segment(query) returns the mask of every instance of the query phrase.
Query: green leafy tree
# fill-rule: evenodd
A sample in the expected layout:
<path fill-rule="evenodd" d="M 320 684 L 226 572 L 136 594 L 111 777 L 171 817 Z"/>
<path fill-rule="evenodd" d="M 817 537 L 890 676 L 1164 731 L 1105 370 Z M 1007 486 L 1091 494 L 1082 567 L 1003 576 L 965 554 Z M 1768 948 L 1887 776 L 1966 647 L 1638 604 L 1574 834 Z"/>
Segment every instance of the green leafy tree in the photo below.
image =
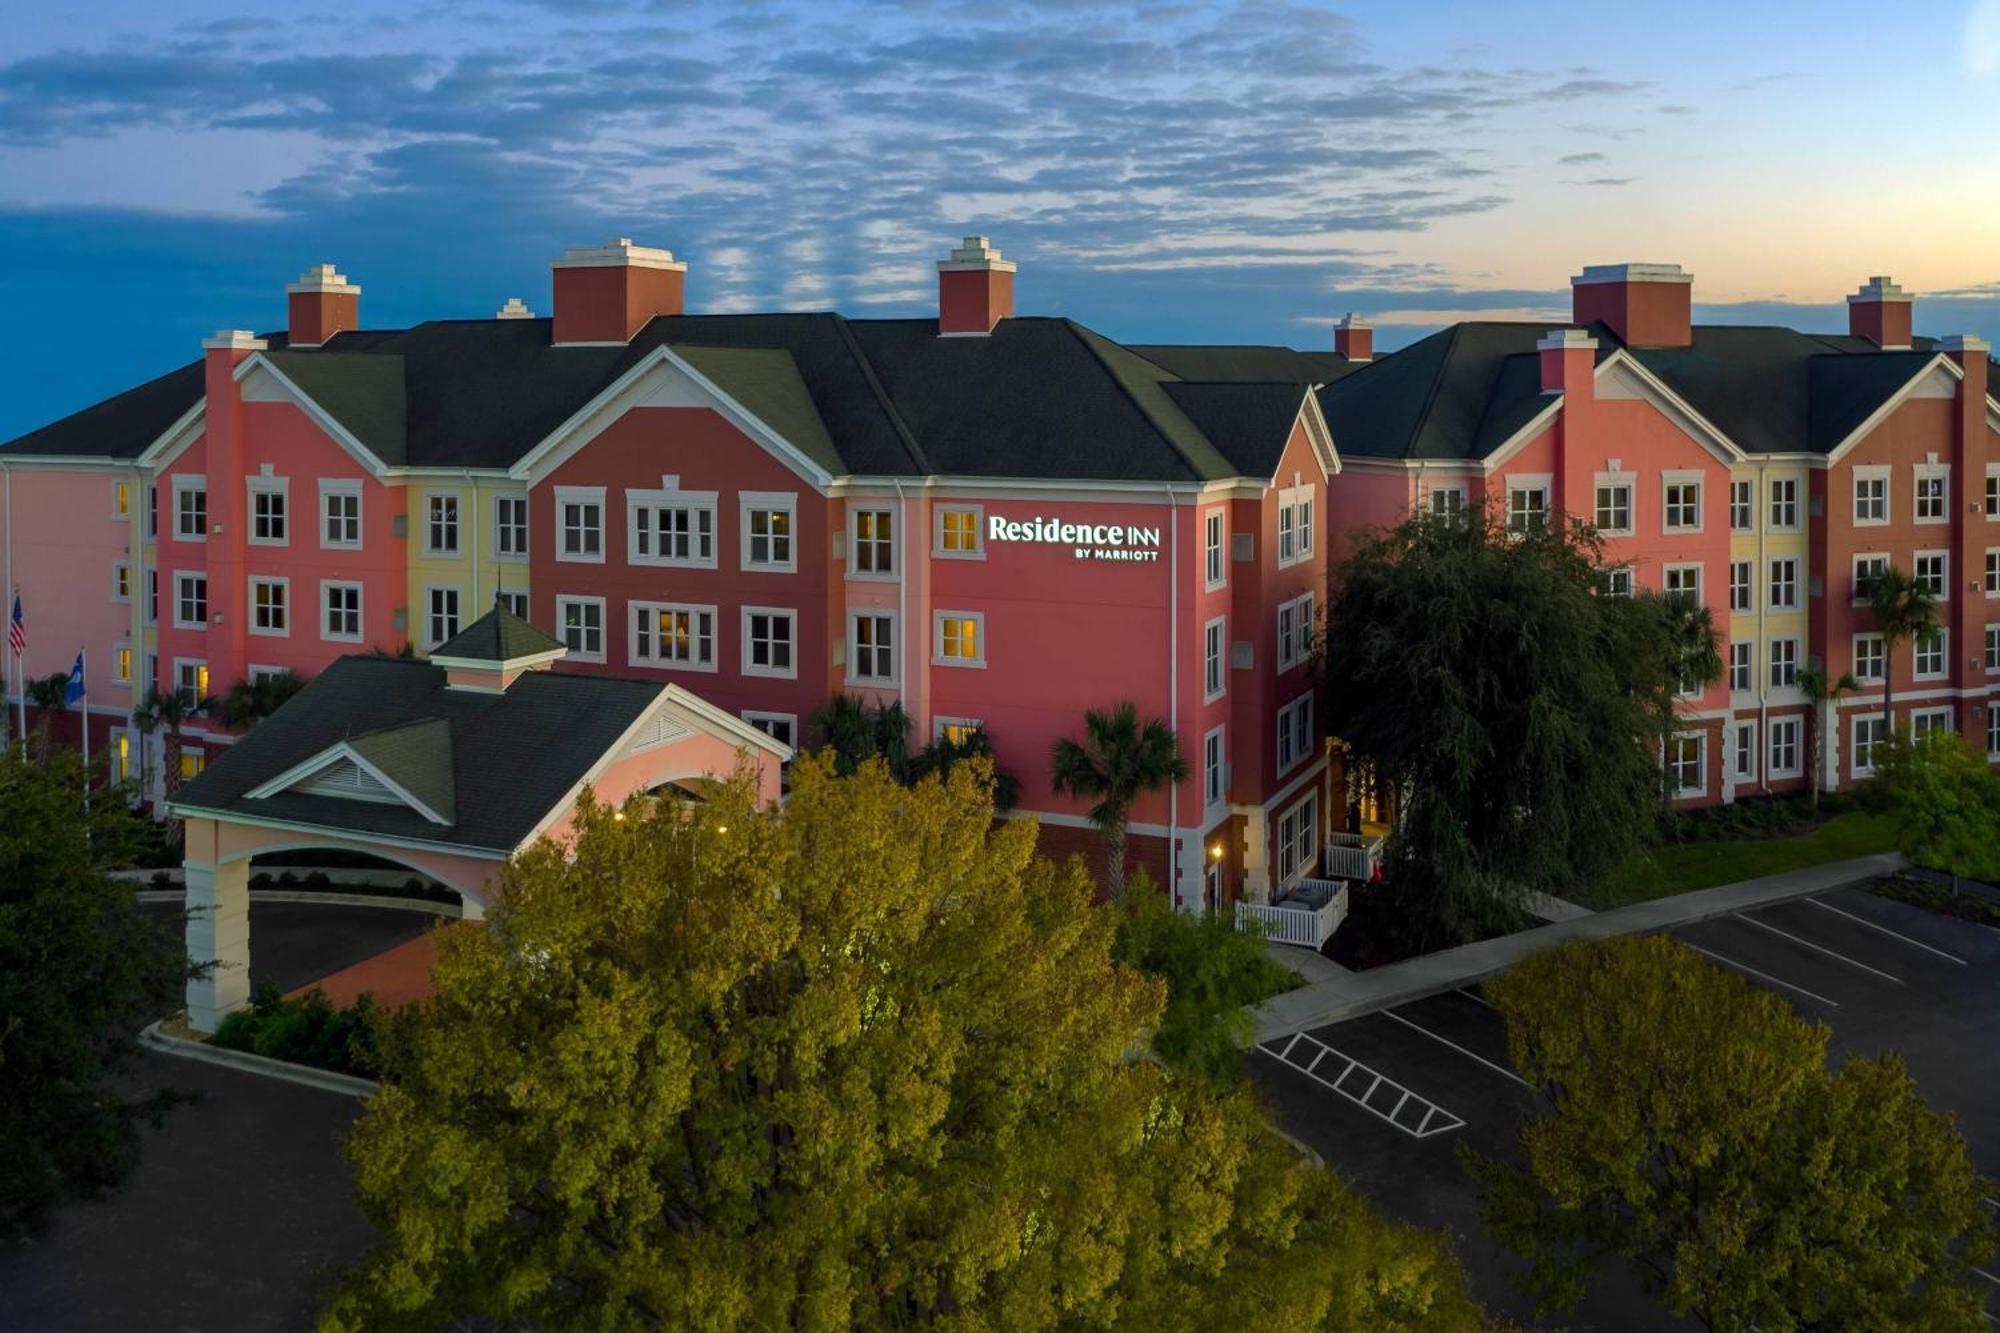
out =
<path fill-rule="evenodd" d="M 1521 1128 L 1522 1164 L 1464 1154 L 1482 1188 L 1488 1230 L 1530 1262 L 1524 1281 L 1545 1314 L 1572 1308 L 1606 1256 L 1625 1255 L 1668 1309 L 1715 1331 L 1841 1330 L 1924 1333 L 1981 1328 L 1980 1299 L 1964 1264 L 1981 1259 L 1987 1237 L 1979 1182 L 1951 1121 L 1927 1108 L 1898 1059 L 1849 1059 L 1834 1073 L 1826 1068 L 1827 1029 L 1670 937 L 1652 936 L 1570 946 L 1532 958 L 1488 989 L 1505 1019 L 1514 1066 L 1545 1096 L 1548 1109 Z"/>
<path fill-rule="evenodd" d="M 1228 916 L 1177 911 L 1163 895 L 1146 892 L 1137 884 L 1115 938 L 1114 957 L 1127 967 L 1162 978 L 1167 984 L 1167 1003 L 1153 1037 L 1153 1051 L 1175 1068 L 1193 1073 L 1221 1087 L 1235 1086 L 1244 1076 L 1242 1054 L 1253 1035 L 1249 1007 L 1298 984 L 1295 976 L 1267 953 L 1258 935 L 1237 931 Z"/>
<path fill-rule="evenodd" d="M 1868 601 L 1884 644 L 1883 698 L 1883 733 L 1885 738 L 1894 731 L 1892 708 L 1893 661 L 1899 644 L 1921 640 L 1936 632 L 1939 627 L 1934 597 L 1909 573 L 1894 565 L 1890 565 L 1869 580 Z"/>
<path fill-rule="evenodd" d="M 213 712 L 219 722 L 234 730 L 247 730 L 274 713 L 302 689 L 304 682 L 291 670 L 261 675 L 253 679 L 237 679 L 214 704 Z"/>
<path fill-rule="evenodd" d="M 1087 815 L 1103 834 L 1107 852 L 1107 890 L 1114 901 L 1124 901 L 1127 827 L 1132 806 L 1143 796 L 1170 788 L 1188 777 L 1189 769 L 1173 732 L 1162 720 L 1139 720 L 1135 704 L 1126 701 L 1109 710 L 1086 710 L 1082 741 L 1063 736 L 1054 743 L 1051 758 L 1051 790 L 1092 802 Z"/>
<path fill-rule="evenodd" d="M 1004 813 L 1013 809 L 1019 802 L 1020 786 L 1017 778 L 997 766 L 990 738 L 983 726 L 975 728 L 957 740 L 942 735 L 914 757 L 910 765 L 910 779 L 914 781 L 933 774 L 946 778 L 959 765 L 974 761 L 984 764 L 982 771 L 990 773 L 993 786 L 992 795 L 996 811 Z"/>
<path fill-rule="evenodd" d="M 1401 795 L 1397 822 L 1385 851 L 1385 873 L 1417 946 L 1467 939 L 1512 922 L 1521 898 L 1534 891 L 1559 895 L 1613 873 L 1655 827 L 1664 796 L 1658 745 L 1674 724 L 1677 685 L 1709 675 L 1716 663 L 1706 614 L 1673 598 L 1600 596 L 1601 547 L 1591 532 L 1558 522 L 1509 533 L 1490 512 L 1446 522 L 1420 516 L 1362 539 L 1333 574 L 1327 625 L 1327 708 L 1330 730 L 1370 763 L 1380 783 Z"/>
<path fill-rule="evenodd" d="M 872 759 L 881 758 L 897 781 L 907 781 L 911 772 L 908 744 L 909 717 L 899 702 L 874 706 L 855 696 L 836 693 L 811 719 L 835 761 L 836 771 L 843 776 L 850 775 Z"/>
<path fill-rule="evenodd" d="M 1985 756 L 1974 751 L 1959 735 L 1939 729 L 1918 740 L 1893 735 L 1878 752 L 1875 778 L 1864 790 L 1870 804 L 1887 812 L 1895 824 L 1897 848 L 1915 865 L 1952 875 L 1954 886 L 1959 878 L 2000 882 L 2000 775 L 1993 772 Z"/>
<path fill-rule="evenodd" d="M 1809 788 L 1811 809 L 1816 813 L 1819 807 L 1822 786 L 1824 737 L 1821 719 L 1829 705 L 1834 705 L 1845 695 L 1858 689 L 1860 684 L 1852 674 L 1844 673 L 1836 679 L 1830 677 L 1828 672 L 1819 667 L 1808 666 L 1797 671 L 1795 682 L 1810 704 L 1806 721 L 1809 737 Z"/>
<path fill-rule="evenodd" d="M 133 712 L 134 722 L 143 734 L 150 735 L 156 730 L 164 730 L 162 761 L 164 798 L 170 802 L 177 793 L 184 780 L 181 772 L 182 728 L 212 705 L 213 700 L 198 700 L 192 703 L 178 690 L 161 691 L 156 688 L 150 690 Z"/>
<path fill-rule="evenodd" d="M 102 869 L 130 856 L 144 836 L 121 800 L 84 801 L 85 767 L 73 751 L 40 745 L 29 758 L 0 764 L 0 1025 L 0 1242 L 37 1235 L 63 1200 L 99 1196 L 124 1181 L 138 1156 L 138 1124 L 159 1121 L 176 1098 L 166 1092 L 134 1097 L 118 1075 L 137 1049 L 133 1034 L 141 1023 L 176 1008 L 188 971 L 183 953 L 140 909 L 135 885 L 110 879 Z"/>
<path fill-rule="evenodd" d="M 693 809 L 636 798 L 616 813 L 583 799 L 570 848 L 543 843 L 515 858 L 485 930 L 442 934 L 433 997 L 403 1010 L 382 1035 L 386 1080 L 350 1139 L 362 1207 L 384 1244 L 338 1291 L 324 1329 L 439 1328 L 469 1316 L 550 1330 L 955 1329 L 1454 1329 L 1473 1324 L 1460 1275 L 1439 1236 L 1383 1222 L 1337 1181 L 1259 1131 L 1253 1104 L 1129 1055 L 1160 1019 L 1162 986 L 1112 961 L 1116 914 L 1098 910 L 1082 867 L 1037 860 L 1029 821 L 998 822 L 974 765 L 905 789 L 875 762 L 842 779 L 826 755 L 799 759 L 784 808 L 759 810 L 741 778 Z"/>

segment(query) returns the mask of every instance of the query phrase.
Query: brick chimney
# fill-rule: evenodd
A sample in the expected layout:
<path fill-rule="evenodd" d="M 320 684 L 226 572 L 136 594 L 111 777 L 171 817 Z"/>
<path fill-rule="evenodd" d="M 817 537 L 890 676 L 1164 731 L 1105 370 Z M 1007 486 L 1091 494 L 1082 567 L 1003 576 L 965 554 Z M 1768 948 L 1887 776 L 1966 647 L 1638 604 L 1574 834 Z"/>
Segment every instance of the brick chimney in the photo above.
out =
<path fill-rule="evenodd" d="M 1372 360 L 1372 327 L 1358 314 L 1348 313 L 1335 325 L 1334 344 L 1335 352 L 1351 362 L 1366 362 Z"/>
<path fill-rule="evenodd" d="M 1912 324 L 1912 298 L 1888 277 L 1871 276 L 1857 292 L 1847 297 L 1850 336 L 1865 338 L 1879 347 L 1887 349 L 1907 349 L 1911 346 Z"/>
<path fill-rule="evenodd" d="M 986 236 L 968 236 L 949 258 L 936 262 L 939 273 L 939 336 L 987 336 L 999 321 L 1014 316 L 1014 277 L 1017 264 L 1004 260 Z"/>
<path fill-rule="evenodd" d="M 1548 331 L 1536 344 L 1540 362 L 1542 393 L 1592 396 L 1598 342 L 1586 329 L 1566 328 Z"/>
<path fill-rule="evenodd" d="M 317 265 L 303 273 L 298 281 L 287 285 L 289 328 L 287 345 L 292 348 L 317 348 L 339 333 L 358 328 L 358 299 L 362 288 L 352 284 L 329 263 Z"/>
<path fill-rule="evenodd" d="M 628 238 L 613 238 L 601 246 L 572 248 L 552 262 L 554 291 L 553 342 L 557 344 L 625 344 L 655 316 L 683 314 L 686 262 L 676 261 L 669 250 L 637 246 Z"/>
<path fill-rule="evenodd" d="M 1691 343 L 1691 277 L 1676 264 L 1625 263 L 1586 266 L 1582 273 L 1572 278 L 1573 321 L 1581 325 L 1602 321 L 1624 342 L 1637 347 L 1688 347 Z"/>

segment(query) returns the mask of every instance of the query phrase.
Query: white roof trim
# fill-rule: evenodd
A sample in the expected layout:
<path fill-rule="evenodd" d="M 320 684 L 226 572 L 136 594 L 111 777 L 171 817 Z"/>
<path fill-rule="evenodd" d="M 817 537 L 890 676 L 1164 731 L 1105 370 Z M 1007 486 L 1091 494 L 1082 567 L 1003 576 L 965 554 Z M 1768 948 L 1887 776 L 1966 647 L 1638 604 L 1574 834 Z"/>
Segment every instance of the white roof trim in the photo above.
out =
<path fill-rule="evenodd" d="M 1499 469 L 1528 443 L 1547 429 L 1563 405 L 1564 398 L 1561 394 L 1550 395 L 1546 404 L 1512 436 L 1482 459 L 1462 460 L 1477 466 L 1482 474 L 1489 474 Z M 1422 460 L 1435 463 L 1452 464 L 1461 460 Z"/>
<path fill-rule="evenodd" d="M 1929 360 L 1826 455 L 1827 466 L 1835 465 L 1862 440 L 1873 431 L 1898 407 L 1903 403 L 1919 384 L 1941 368 L 1957 379 L 1963 381 L 1964 371 L 1949 357 L 1939 352 Z"/>
<path fill-rule="evenodd" d="M 240 384 L 254 373 L 261 372 L 271 377 L 324 432 L 379 479 L 388 471 L 388 465 L 365 446 L 309 396 L 272 364 L 263 353 L 253 353 L 239 364 L 233 372 L 234 379 Z"/>
<path fill-rule="evenodd" d="M 351 842 L 434 851 L 441 850 L 460 855 L 503 862 L 509 859 L 509 853 L 497 849 L 390 835 L 329 824 L 315 824 L 169 801 L 167 810 L 178 817 L 208 818 L 218 822 L 293 831 Z"/>
<path fill-rule="evenodd" d="M 1342 462 L 1332 438 L 1331 430 L 1318 404 L 1315 390 L 1307 387 L 1298 417 L 1304 421 L 1310 444 L 1322 468 L 1324 478 L 1329 481 L 1341 471 Z M 1275 471 L 1270 483 L 1276 485 Z"/>
<path fill-rule="evenodd" d="M 157 472 L 164 470 L 182 455 L 202 434 L 205 427 L 206 400 L 204 396 L 137 457 L 136 462 Z"/>
<path fill-rule="evenodd" d="M 1629 371 L 1656 400 L 1655 404 L 1687 434 L 1723 462 L 1732 464 L 1744 461 L 1750 456 L 1729 437 L 1671 389 L 1624 348 L 1620 348 L 1607 357 L 1596 369 L 1593 381 L 1602 381 L 1613 368 Z"/>
<path fill-rule="evenodd" d="M 619 403 L 664 366 L 685 376 L 734 425 L 762 445 L 806 481 L 824 493 L 834 480 L 832 475 L 727 394 L 664 344 L 654 349 L 514 463 L 507 472 L 511 478 L 535 485 L 629 410 Z"/>
<path fill-rule="evenodd" d="M 406 805 L 432 823 L 448 827 L 453 823 L 413 795 L 353 749 L 346 741 L 342 741 L 244 793 L 244 799 L 262 799 L 282 792 L 343 760 L 350 762 L 377 781 Z"/>
<path fill-rule="evenodd" d="M 429 655 L 424 659 L 431 665 L 451 670 L 482 671 L 524 669 L 558 660 L 567 653 L 568 648 L 560 646 L 543 652 L 503 660 L 497 663 L 492 659 Z"/>

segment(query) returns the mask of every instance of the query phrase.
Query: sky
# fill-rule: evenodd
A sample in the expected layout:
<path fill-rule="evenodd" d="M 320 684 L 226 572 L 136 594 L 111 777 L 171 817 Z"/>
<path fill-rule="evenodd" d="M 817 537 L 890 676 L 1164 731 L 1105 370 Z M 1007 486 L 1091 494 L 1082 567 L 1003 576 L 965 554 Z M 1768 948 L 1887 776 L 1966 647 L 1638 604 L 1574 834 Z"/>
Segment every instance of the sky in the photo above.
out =
<path fill-rule="evenodd" d="M 1590 262 L 1678 262 L 1693 273 L 1697 319 L 1845 330 L 1843 295 L 1878 273 L 1914 292 L 1919 333 L 1976 332 L 2000 344 L 2000 0 L 1882 3 L 1490 4 L 1284 0 L 1136 5 L 1083 0 L 775 0 L 728 5 L 671 0 L 179 0 L 11 1 L 0 8 L 0 440 L 190 360 L 215 328 L 282 326 L 285 282 L 326 261 L 360 284 L 365 326 L 489 315 L 512 295 L 547 313 L 550 260 L 565 248 L 625 235 L 688 260 L 691 311 L 837 308 L 860 318 L 934 314 L 936 261 L 964 234 L 983 233 L 1016 261 L 1019 313 L 1066 315 L 1125 341 L 1265 342 L 1324 348 L 1341 313 L 1364 313 L 1388 350 L 1459 318 L 1565 318 L 1568 277 Z"/>

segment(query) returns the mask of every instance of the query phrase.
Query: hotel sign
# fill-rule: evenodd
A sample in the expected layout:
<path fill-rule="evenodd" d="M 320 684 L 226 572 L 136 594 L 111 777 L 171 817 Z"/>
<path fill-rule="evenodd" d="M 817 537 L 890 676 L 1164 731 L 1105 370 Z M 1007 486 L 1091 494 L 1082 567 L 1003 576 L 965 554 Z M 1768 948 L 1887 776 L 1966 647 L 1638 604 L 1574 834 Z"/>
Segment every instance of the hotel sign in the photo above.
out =
<path fill-rule="evenodd" d="M 995 516 L 988 519 L 988 543 L 1013 542 L 1070 546 L 1077 560 L 1101 560 L 1134 563 L 1158 562 L 1162 529 L 1155 527 L 1081 523 L 1044 518 L 1021 521 Z"/>

